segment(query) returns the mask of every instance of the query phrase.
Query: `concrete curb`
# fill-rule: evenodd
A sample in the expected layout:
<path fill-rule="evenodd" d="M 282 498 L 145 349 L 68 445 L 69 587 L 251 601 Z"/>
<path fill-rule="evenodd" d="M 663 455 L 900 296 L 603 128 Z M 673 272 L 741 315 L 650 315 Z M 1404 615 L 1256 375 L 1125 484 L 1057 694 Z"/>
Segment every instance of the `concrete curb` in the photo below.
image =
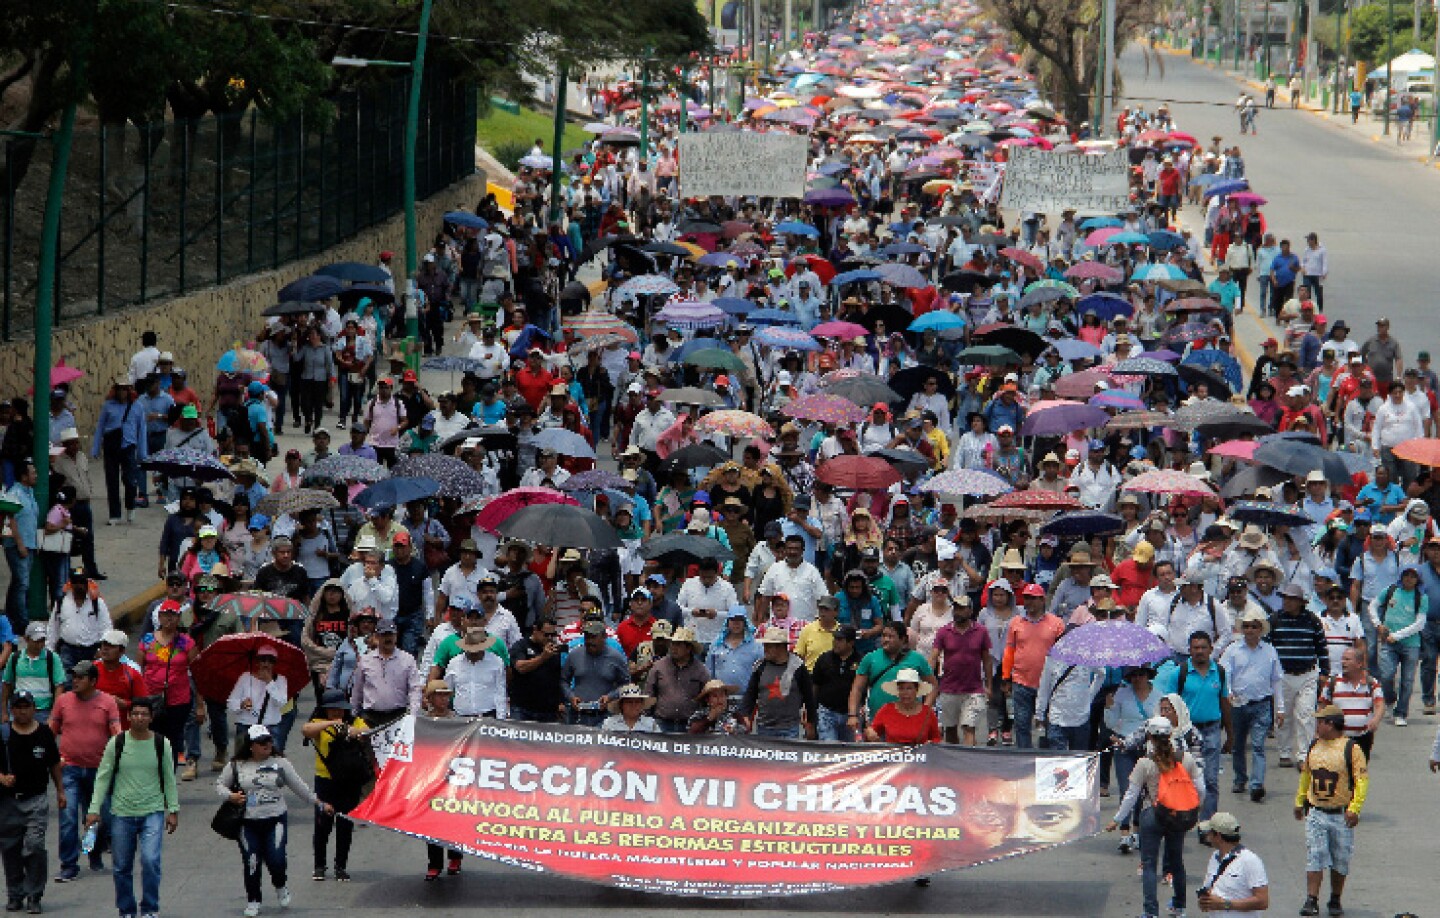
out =
<path fill-rule="evenodd" d="M 165 595 L 165 585 L 163 581 L 157 581 L 154 585 L 137 594 L 126 599 L 119 603 L 110 606 L 111 615 L 117 626 L 129 626 L 138 622 L 150 604 Z"/>

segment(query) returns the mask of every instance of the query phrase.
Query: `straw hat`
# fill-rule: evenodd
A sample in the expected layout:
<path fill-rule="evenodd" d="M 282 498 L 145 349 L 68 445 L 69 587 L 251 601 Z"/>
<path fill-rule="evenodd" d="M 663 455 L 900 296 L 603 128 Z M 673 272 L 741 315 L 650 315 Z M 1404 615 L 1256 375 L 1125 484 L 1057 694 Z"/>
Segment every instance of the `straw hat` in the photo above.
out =
<path fill-rule="evenodd" d="M 484 651 L 490 650 L 496 643 L 496 638 L 481 628 L 471 628 L 466 630 L 464 637 L 459 643 L 462 650 L 467 652 Z"/>
<path fill-rule="evenodd" d="M 1268 617 L 1261 611 L 1255 608 L 1249 608 L 1236 619 L 1236 627 L 1243 627 L 1244 623 L 1257 622 L 1261 623 L 1262 636 L 1270 631 L 1270 625 Z"/>
<path fill-rule="evenodd" d="M 608 710 L 612 713 L 620 713 L 622 703 L 626 701 L 642 701 L 644 710 L 650 709 L 655 703 L 656 699 L 645 692 L 641 687 L 634 685 L 626 685 L 620 689 L 616 697 L 607 704 Z"/>
<path fill-rule="evenodd" d="M 1008 549 L 1005 554 L 1000 567 L 1001 570 L 1025 570 L 1026 566 L 1018 549 Z"/>
<path fill-rule="evenodd" d="M 1265 533 L 1259 527 L 1251 525 L 1245 528 L 1240 536 L 1239 543 L 1242 548 L 1249 550 L 1260 550 L 1265 547 L 1267 540 Z"/>
<path fill-rule="evenodd" d="M 674 643 L 689 643 L 698 650 L 702 650 L 704 646 L 703 642 L 698 639 L 693 629 L 686 627 L 675 629 L 670 639 Z"/>
<path fill-rule="evenodd" d="M 919 697 L 927 697 L 932 689 L 931 685 L 923 681 L 918 671 L 912 668 L 905 668 L 898 671 L 894 679 L 881 684 L 881 690 L 885 692 L 898 697 L 898 686 L 903 683 L 917 684 Z"/>
<path fill-rule="evenodd" d="M 777 627 L 769 627 L 764 631 L 759 639 L 759 643 L 764 644 L 789 644 L 789 636 L 785 630 Z M 683 631 L 689 629 L 680 629 Z"/>
<path fill-rule="evenodd" d="M 730 685 L 719 679 L 711 679 L 706 683 L 695 697 L 696 703 L 703 703 L 706 698 L 711 692 L 717 691 L 724 691 L 727 695 L 734 694 L 738 691 L 738 687 Z"/>

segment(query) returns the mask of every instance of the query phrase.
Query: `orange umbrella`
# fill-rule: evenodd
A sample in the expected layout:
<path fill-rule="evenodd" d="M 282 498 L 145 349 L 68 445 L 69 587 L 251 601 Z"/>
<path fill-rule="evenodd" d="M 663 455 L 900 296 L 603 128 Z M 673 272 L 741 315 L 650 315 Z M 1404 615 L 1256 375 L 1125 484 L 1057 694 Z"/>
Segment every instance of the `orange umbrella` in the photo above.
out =
<path fill-rule="evenodd" d="M 1393 453 L 1397 458 L 1433 467 L 1440 467 L 1440 438 L 1415 438 L 1401 443 L 1393 447 Z"/>

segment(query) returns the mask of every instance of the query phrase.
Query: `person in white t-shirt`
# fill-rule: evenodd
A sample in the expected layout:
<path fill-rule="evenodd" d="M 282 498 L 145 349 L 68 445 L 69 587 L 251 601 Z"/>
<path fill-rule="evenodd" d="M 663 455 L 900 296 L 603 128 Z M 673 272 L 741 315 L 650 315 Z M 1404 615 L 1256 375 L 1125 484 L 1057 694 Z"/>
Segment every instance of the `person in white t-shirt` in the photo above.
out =
<path fill-rule="evenodd" d="M 1202 841 L 1214 849 L 1197 892 L 1197 905 L 1208 916 L 1264 915 L 1269 906 L 1270 895 L 1267 874 L 1261 858 L 1241 843 L 1240 824 L 1232 814 L 1218 811 L 1209 820 L 1203 821 L 1197 826 Z"/>

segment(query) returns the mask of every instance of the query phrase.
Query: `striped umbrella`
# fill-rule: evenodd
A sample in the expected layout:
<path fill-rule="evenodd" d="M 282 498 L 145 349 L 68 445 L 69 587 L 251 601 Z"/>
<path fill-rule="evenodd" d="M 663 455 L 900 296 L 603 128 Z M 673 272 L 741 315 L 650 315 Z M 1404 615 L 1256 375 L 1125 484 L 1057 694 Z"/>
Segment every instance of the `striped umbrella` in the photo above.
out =
<path fill-rule="evenodd" d="M 1035 281 L 1027 285 L 1024 292 L 1028 294 L 1037 290 L 1056 290 L 1062 292 L 1066 297 L 1078 299 L 1080 294 L 1074 286 L 1066 282 L 1049 278 Z"/>
<path fill-rule="evenodd" d="M 564 326 L 582 338 L 602 334 L 614 334 L 620 336 L 630 343 L 638 343 L 638 336 L 635 330 L 616 315 L 600 311 L 587 311 L 565 320 Z"/>
<path fill-rule="evenodd" d="M 1015 491 L 1004 494 L 988 505 L 997 510 L 1029 509 L 1034 510 L 1079 510 L 1084 506 L 1075 498 L 1066 494 L 1035 490 Z"/>
<path fill-rule="evenodd" d="M 671 301 L 655 314 L 654 318 L 674 327 L 685 329 L 710 328 L 724 324 L 727 319 L 724 311 L 709 304 L 698 301 Z"/>

